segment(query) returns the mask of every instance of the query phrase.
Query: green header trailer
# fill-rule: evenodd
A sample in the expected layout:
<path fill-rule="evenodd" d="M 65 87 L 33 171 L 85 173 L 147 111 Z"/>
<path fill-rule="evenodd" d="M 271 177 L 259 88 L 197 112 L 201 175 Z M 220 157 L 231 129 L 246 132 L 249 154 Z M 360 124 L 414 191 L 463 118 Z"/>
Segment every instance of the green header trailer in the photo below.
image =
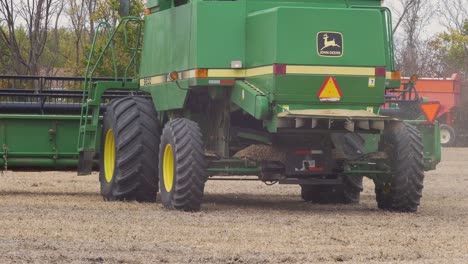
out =
<path fill-rule="evenodd" d="M 11 169 L 44 170 L 76 170 L 78 163 L 77 139 L 79 134 L 80 116 L 82 107 L 84 78 L 66 77 L 18 76 L 0 76 L 0 128 L 1 150 L 0 169 L 5 170 Z M 115 99 L 131 95 L 131 91 L 109 91 L 102 98 L 101 115 L 107 107 L 105 103 Z M 114 78 L 97 78 L 97 81 L 105 81 L 114 80 Z M 96 161 L 94 167 L 98 169 Z"/>
<path fill-rule="evenodd" d="M 200 211 L 206 179 L 240 179 L 244 176 L 256 176 L 265 183 L 296 184 L 301 186 L 301 196 L 306 201 L 325 203 L 357 203 L 362 189 L 362 179 L 365 175 L 374 181 L 378 207 L 386 210 L 410 212 L 416 211 L 422 194 L 424 171 L 434 169 L 440 160 L 439 124 L 421 120 L 400 120 L 380 114 L 380 108 L 385 102 L 385 91 L 400 86 L 400 73 L 394 69 L 393 43 L 390 12 L 376 0 L 325 1 L 321 0 L 299 1 L 251 0 L 227 1 L 176 0 L 148 0 L 145 18 L 124 16 L 108 41 L 105 51 L 99 53 L 92 48 L 86 74 L 78 135 L 79 175 L 89 175 L 99 159 L 101 194 L 107 200 L 134 200 L 153 203 L 158 192 L 165 207 L 187 211 Z M 115 75 L 123 79 L 99 80 L 94 78 L 95 72 L 106 59 L 106 50 L 115 51 L 113 38 L 123 33 L 130 60 L 121 72 L 115 67 Z M 106 103 L 105 95 L 114 91 L 131 94 Z M 104 29 L 112 27 L 103 21 L 97 28 L 95 44 Z"/>

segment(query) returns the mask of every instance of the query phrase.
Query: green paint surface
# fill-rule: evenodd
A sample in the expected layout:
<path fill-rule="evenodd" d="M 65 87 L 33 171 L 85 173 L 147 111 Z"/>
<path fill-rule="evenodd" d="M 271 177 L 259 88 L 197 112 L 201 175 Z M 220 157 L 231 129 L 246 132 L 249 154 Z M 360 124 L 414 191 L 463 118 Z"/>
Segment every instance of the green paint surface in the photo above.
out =
<path fill-rule="evenodd" d="M 192 1 L 184 5 L 163 9 L 145 17 L 145 25 L 140 78 L 167 74 L 173 71 L 183 71 L 200 68 L 217 69 L 230 69 L 231 61 L 242 61 L 243 67 L 248 68 L 274 64 L 288 64 L 322 66 L 385 67 L 387 56 L 385 38 L 385 27 L 382 10 L 378 9 L 380 1 L 348 1 L 349 6 L 361 5 L 374 8 L 348 8 L 345 1 L 276 1 L 243 0 L 239 1 Z M 271 102 L 289 101 L 301 103 L 308 102 L 317 102 L 316 90 L 320 88 L 325 76 L 296 75 L 292 76 L 261 80 L 258 88 L 267 91 Z M 384 80 L 380 78 L 373 90 L 367 88 L 368 75 L 361 78 L 341 76 L 338 79 L 346 94 L 342 102 L 356 104 L 375 105 L 383 102 Z M 159 111 L 183 108 L 189 93 L 180 91 L 174 83 L 164 83 L 147 86 L 141 89 L 152 94 L 156 107 Z M 339 57 L 322 57 L 317 54 L 317 34 L 324 31 L 339 32 L 343 35 L 343 55 Z M 204 89 L 208 81 L 190 81 L 190 89 L 197 89 L 199 84 L 205 82 Z M 160 2 L 150 1 L 148 6 L 153 6 Z"/>
<path fill-rule="evenodd" d="M 10 166 L 14 166 L 14 161 L 20 165 L 40 166 L 50 167 L 71 165 L 73 160 L 77 161 L 78 155 L 76 138 L 78 137 L 80 116 L 40 115 L 0 115 L 0 143 L 2 147 L 0 154 L 3 158 L 3 164 L 5 164 L 5 156 L 7 159 L 7 164 L 11 160 Z"/>

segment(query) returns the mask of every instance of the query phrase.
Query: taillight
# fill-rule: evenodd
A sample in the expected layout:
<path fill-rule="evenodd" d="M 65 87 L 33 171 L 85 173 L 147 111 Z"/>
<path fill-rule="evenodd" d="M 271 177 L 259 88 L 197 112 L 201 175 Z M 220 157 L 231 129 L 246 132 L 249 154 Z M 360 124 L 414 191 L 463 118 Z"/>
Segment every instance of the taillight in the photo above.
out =
<path fill-rule="evenodd" d="M 276 74 L 286 74 L 286 64 L 274 64 L 273 67 L 273 73 Z"/>
<path fill-rule="evenodd" d="M 376 67 L 375 70 L 375 76 L 378 77 L 385 77 L 386 75 L 386 68 L 384 67 Z"/>
<path fill-rule="evenodd" d="M 391 80 L 395 80 L 400 81 L 401 79 L 401 71 L 392 71 L 391 74 Z"/>
<path fill-rule="evenodd" d="M 208 69 L 196 69 L 196 78 L 207 78 L 208 76 Z"/>

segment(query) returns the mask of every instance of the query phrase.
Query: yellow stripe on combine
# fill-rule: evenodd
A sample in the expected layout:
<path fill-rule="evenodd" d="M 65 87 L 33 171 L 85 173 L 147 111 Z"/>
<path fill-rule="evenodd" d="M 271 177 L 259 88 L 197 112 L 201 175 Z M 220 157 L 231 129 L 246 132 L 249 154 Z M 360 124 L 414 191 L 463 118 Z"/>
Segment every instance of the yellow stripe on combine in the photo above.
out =
<path fill-rule="evenodd" d="M 320 66 L 307 66 L 291 65 L 287 65 L 286 74 L 304 74 L 327 75 L 337 75 L 360 76 L 375 76 L 375 67 L 342 67 Z"/>
<path fill-rule="evenodd" d="M 375 76 L 375 67 L 344 67 L 322 66 L 286 65 L 286 74 L 299 74 L 322 75 L 336 75 L 359 76 Z M 274 65 L 265 66 L 247 69 L 208 69 L 208 78 L 246 78 L 274 74 Z M 154 85 L 169 82 L 167 75 L 166 74 L 157 76 L 144 78 L 140 80 L 140 85 L 143 86 Z M 180 72 L 179 73 L 181 80 L 196 78 L 197 70 L 193 69 Z M 387 80 L 391 76 L 391 72 L 387 72 Z"/>
<path fill-rule="evenodd" d="M 269 65 L 269 66 L 260 67 L 249 69 L 246 70 L 246 77 L 251 77 L 263 75 L 273 74 L 274 72 L 274 67 L 273 65 Z"/>
<path fill-rule="evenodd" d="M 273 74 L 273 65 L 269 65 L 269 66 L 258 67 L 249 69 L 209 69 L 208 72 L 208 77 L 211 78 L 242 78 L 258 76 L 264 75 Z"/>
<path fill-rule="evenodd" d="M 286 65 L 286 74 L 304 74 L 327 75 L 337 75 L 360 76 L 375 76 L 375 67 L 341 67 L 319 66 L 308 66 L 290 65 Z M 228 69 L 210 69 L 208 72 L 208 78 L 242 78 L 273 74 L 274 70 L 273 65 L 268 66 L 253 68 L 244 70 Z"/>
<path fill-rule="evenodd" d="M 391 80 L 392 78 L 392 72 L 386 72 L 386 78 L 387 80 Z"/>

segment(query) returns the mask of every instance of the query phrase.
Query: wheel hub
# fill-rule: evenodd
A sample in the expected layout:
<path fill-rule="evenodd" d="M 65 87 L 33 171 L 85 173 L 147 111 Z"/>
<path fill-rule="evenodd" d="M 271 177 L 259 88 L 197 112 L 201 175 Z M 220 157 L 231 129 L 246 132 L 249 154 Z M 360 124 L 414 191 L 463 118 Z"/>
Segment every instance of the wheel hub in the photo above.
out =
<path fill-rule="evenodd" d="M 446 144 L 451 141 L 451 136 L 450 132 L 446 129 L 441 129 L 440 133 L 441 137 L 441 142 L 442 144 Z"/>

